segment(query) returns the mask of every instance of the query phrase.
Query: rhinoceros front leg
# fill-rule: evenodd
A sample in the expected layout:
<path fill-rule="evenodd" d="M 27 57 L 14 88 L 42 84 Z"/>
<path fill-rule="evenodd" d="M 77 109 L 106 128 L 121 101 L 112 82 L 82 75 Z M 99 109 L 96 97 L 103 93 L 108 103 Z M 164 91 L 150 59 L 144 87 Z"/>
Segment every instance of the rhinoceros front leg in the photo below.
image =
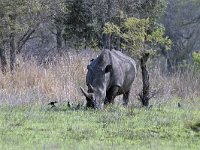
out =
<path fill-rule="evenodd" d="M 114 86 L 112 87 L 108 90 L 106 94 L 106 98 L 104 104 L 114 103 L 114 100 L 118 93 L 119 89 L 119 87 L 118 86 Z"/>

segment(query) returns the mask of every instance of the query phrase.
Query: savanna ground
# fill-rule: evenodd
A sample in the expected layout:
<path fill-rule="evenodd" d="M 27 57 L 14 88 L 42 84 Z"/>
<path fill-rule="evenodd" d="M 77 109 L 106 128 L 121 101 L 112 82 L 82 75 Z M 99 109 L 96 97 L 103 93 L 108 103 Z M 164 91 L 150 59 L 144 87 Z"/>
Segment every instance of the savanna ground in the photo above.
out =
<path fill-rule="evenodd" d="M 163 75 L 161 70 L 152 63 L 149 64 L 150 70 L 151 90 L 157 94 L 151 99 L 152 108 L 141 108 L 137 96 L 140 91 L 142 86 L 140 72 L 135 80 L 131 94 L 130 103 L 129 107 L 123 107 L 119 98 L 115 104 L 107 107 L 103 110 L 92 110 L 84 108 L 84 97 L 80 94 L 79 86 L 85 87 L 85 81 L 86 67 L 92 57 L 93 56 L 71 55 L 65 56 L 61 59 L 54 58 L 46 65 L 38 65 L 34 58 L 26 61 L 19 58 L 20 62 L 15 74 L 0 75 L 0 149 L 140 149 L 199 149 L 200 145 L 200 78 L 199 74 L 188 71 L 171 75 Z M 53 109 L 47 104 L 52 101 L 59 101 Z M 68 107 L 68 101 L 72 107 Z M 79 108 L 76 107 L 80 104 Z"/>

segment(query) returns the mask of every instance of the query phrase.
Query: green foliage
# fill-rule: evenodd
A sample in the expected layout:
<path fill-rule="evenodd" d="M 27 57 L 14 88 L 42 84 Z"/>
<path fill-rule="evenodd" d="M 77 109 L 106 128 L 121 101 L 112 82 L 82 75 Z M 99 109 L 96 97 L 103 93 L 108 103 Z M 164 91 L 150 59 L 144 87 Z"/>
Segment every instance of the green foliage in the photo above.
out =
<path fill-rule="evenodd" d="M 117 35 L 120 35 L 120 28 L 116 25 L 113 23 L 105 23 L 105 25 L 103 29 L 103 33 L 110 35 L 114 33 Z"/>
<path fill-rule="evenodd" d="M 82 45 L 85 46 L 88 44 L 92 44 L 92 46 L 96 45 L 94 41 L 96 41 L 95 36 L 95 28 L 96 24 L 95 20 L 92 20 L 90 9 L 85 3 L 83 0 L 74 0 L 74 1 L 70 3 L 66 3 L 66 9 L 68 12 L 65 19 L 65 25 L 64 36 L 65 40 L 68 40 L 70 45 L 73 47 L 73 46 L 77 48 L 81 47 Z"/>
<path fill-rule="evenodd" d="M 39 18 L 37 18 L 42 11 L 44 12 L 46 8 L 47 7 L 41 4 L 43 2 L 40 0 L 11 0 L 13 1 L 5 0 L 1 0 L 0 3 L 0 16 L 1 20 L 0 29 L 0 34 L 1 40 L 3 40 L 7 38 L 9 38 L 11 32 L 16 32 L 14 33 L 18 35 L 17 36 L 24 33 L 25 32 L 30 28 L 37 22 L 39 21 Z"/>
<path fill-rule="evenodd" d="M 124 26 L 123 26 L 126 31 L 123 33 L 122 37 L 126 42 L 131 43 L 132 43 L 133 48 L 135 48 L 140 49 L 145 40 L 145 38 L 147 35 L 146 31 L 148 27 L 149 23 L 149 20 L 147 19 L 130 18 L 129 18 L 124 22 Z"/>
<path fill-rule="evenodd" d="M 198 69 L 199 68 L 200 70 L 200 52 L 195 52 L 192 54 L 194 62 Z"/>
<path fill-rule="evenodd" d="M 147 35 L 147 42 L 149 42 L 153 44 L 153 45 L 155 44 L 159 44 L 166 47 L 164 48 L 167 50 L 169 50 L 171 48 L 172 42 L 169 38 L 170 37 L 165 36 L 165 31 L 164 27 L 159 27 L 155 29 L 151 34 Z"/>
<path fill-rule="evenodd" d="M 200 143 L 199 135 L 200 136 L 199 128 L 200 114 L 199 108 L 200 104 L 197 100 L 193 103 L 189 100 L 184 102 L 179 99 L 168 101 L 165 105 L 159 106 L 154 106 L 151 110 L 131 107 L 127 108 L 119 106 L 109 106 L 102 111 L 88 110 L 82 109 L 76 110 L 63 105 L 62 106 L 58 106 L 52 109 L 45 106 L 4 106 L 0 107 L 1 116 L 0 117 L 0 149 L 79 149 L 140 149 L 145 150 L 164 149 L 177 149 L 175 150 L 184 149 L 199 149 Z M 177 101 L 181 103 L 181 108 L 177 107 Z"/>
<path fill-rule="evenodd" d="M 137 16 L 141 18 L 146 18 L 150 17 L 152 21 L 154 20 L 163 13 L 167 5 L 166 0 L 161 0 L 139 1 L 133 2 L 129 0 L 127 1 L 96 1 L 70 0 L 66 0 L 65 5 L 65 17 L 63 17 L 64 23 L 64 29 L 63 38 L 67 43 L 67 45 L 74 47 L 74 46 L 78 48 L 83 46 L 102 47 L 108 47 L 110 43 L 109 39 L 104 35 L 107 34 L 109 38 L 109 36 L 113 36 L 113 31 L 119 37 L 120 32 L 121 28 L 121 23 L 128 17 Z M 118 42 L 116 38 L 113 42 L 116 43 Z M 108 20 L 111 24 L 107 24 Z"/>
<path fill-rule="evenodd" d="M 142 18 L 146 18 L 157 19 L 163 15 L 167 7 L 168 0 L 150 0 L 146 1 L 143 1 L 139 2 L 140 4 L 139 3 L 140 7 L 138 9 L 139 13 L 140 11 L 140 15 Z"/>
<path fill-rule="evenodd" d="M 170 49 L 170 48 L 172 44 L 171 40 L 167 37 L 165 36 L 165 32 L 164 27 L 156 26 L 157 27 L 152 27 L 152 23 L 149 18 L 145 19 L 133 18 L 132 16 L 131 18 L 127 18 L 123 23 L 121 27 L 118 26 L 112 23 L 106 23 L 104 29 L 104 33 L 108 34 L 112 34 L 117 37 L 120 37 L 122 40 L 123 38 L 122 47 L 127 50 L 128 49 L 134 56 L 139 57 L 144 51 L 148 51 L 151 53 L 155 53 L 155 52 L 159 47 L 160 46 L 165 47 L 165 49 Z"/>
<path fill-rule="evenodd" d="M 194 65 L 190 64 L 187 60 L 183 59 L 177 66 L 177 70 L 183 71 L 187 70 L 194 71 Z"/>

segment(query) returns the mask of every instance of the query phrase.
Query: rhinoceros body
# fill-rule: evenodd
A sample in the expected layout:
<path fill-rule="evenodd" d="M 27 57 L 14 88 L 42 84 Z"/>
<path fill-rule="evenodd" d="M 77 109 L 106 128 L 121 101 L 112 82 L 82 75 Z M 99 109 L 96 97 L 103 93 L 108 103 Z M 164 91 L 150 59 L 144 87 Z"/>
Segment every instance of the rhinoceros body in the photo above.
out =
<path fill-rule="evenodd" d="M 87 66 L 88 71 L 86 77 L 86 83 L 88 87 L 88 91 L 86 92 L 82 87 L 81 89 L 86 98 L 88 107 L 99 108 L 103 108 L 103 105 L 109 103 L 113 103 L 116 96 L 119 95 L 123 94 L 123 98 L 124 104 L 128 104 L 129 95 L 131 88 L 131 86 L 135 78 L 136 74 L 136 65 L 135 61 L 131 58 L 125 55 L 119 51 L 113 50 L 107 50 L 107 49 L 102 51 L 100 55 L 95 59 L 91 61 L 91 64 Z"/>

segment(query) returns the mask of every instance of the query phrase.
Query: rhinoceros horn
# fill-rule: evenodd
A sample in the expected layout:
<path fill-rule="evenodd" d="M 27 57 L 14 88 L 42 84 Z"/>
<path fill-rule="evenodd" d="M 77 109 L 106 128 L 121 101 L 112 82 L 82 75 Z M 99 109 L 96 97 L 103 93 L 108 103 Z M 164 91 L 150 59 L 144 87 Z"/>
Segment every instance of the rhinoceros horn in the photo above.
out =
<path fill-rule="evenodd" d="M 92 99 L 92 94 L 87 92 L 81 87 L 80 88 L 83 94 L 86 98 Z"/>

